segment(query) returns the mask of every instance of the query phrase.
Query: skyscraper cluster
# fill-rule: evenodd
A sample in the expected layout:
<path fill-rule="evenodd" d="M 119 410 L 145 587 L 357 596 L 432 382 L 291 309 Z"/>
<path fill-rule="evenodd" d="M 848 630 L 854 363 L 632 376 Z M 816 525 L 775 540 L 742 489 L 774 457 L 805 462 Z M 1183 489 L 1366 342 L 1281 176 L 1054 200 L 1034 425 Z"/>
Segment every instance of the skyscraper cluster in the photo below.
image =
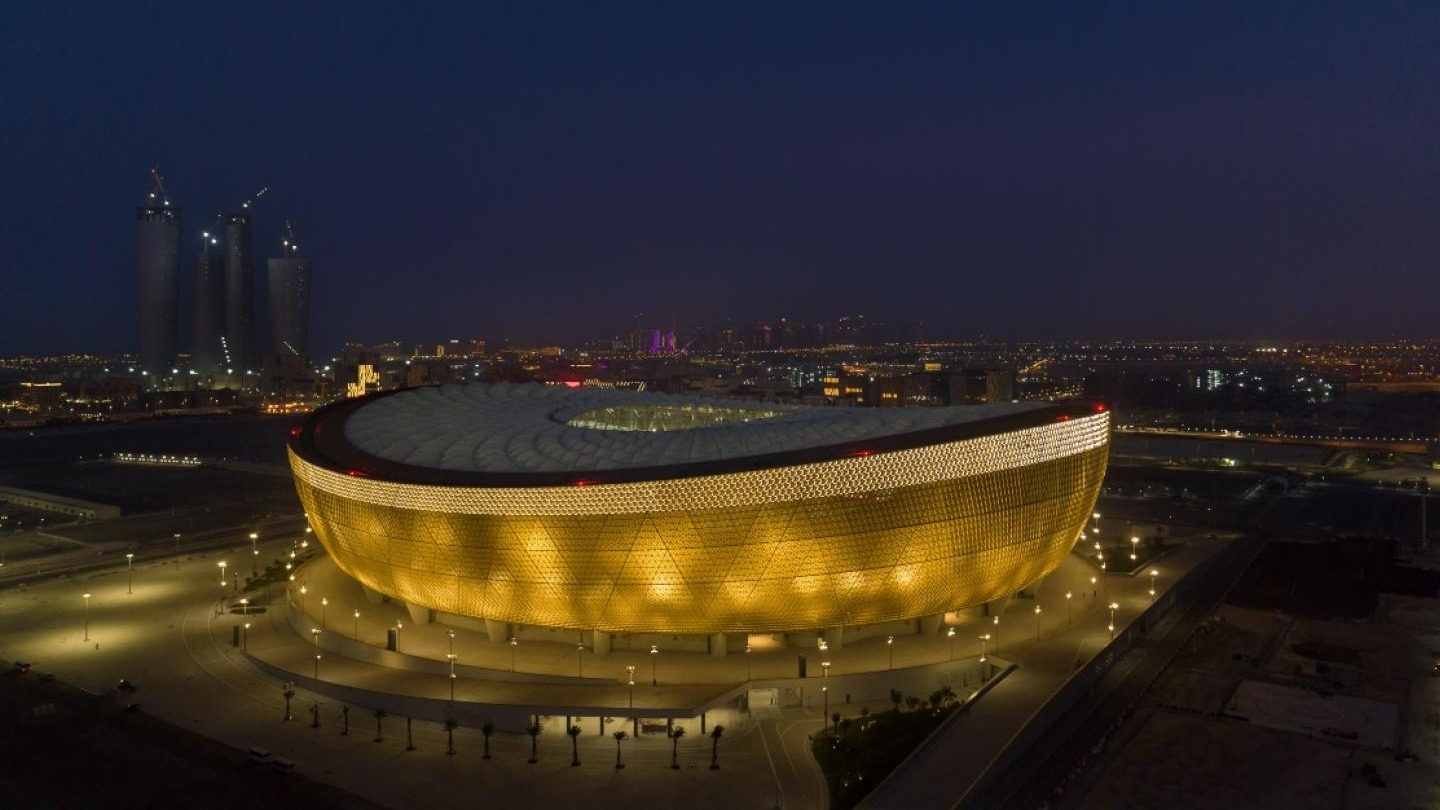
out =
<path fill-rule="evenodd" d="M 137 369 L 147 377 L 147 388 L 182 387 L 177 375 L 196 376 L 200 385 L 254 373 L 263 365 L 257 337 L 254 260 L 250 200 L 236 211 L 218 216 L 214 226 L 203 231 L 194 267 L 194 304 L 188 368 L 181 369 L 179 343 L 180 246 L 183 223 L 182 208 L 171 205 L 158 168 L 151 169 L 151 185 L 145 204 L 137 208 L 137 263 L 140 297 L 140 346 Z M 287 221 L 279 257 L 268 260 L 267 286 L 272 338 L 264 356 L 278 358 L 282 366 L 305 363 L 309 355 L 308 334 L 311 270 L 308 260 L 299 257 L 293 230 Z"/>

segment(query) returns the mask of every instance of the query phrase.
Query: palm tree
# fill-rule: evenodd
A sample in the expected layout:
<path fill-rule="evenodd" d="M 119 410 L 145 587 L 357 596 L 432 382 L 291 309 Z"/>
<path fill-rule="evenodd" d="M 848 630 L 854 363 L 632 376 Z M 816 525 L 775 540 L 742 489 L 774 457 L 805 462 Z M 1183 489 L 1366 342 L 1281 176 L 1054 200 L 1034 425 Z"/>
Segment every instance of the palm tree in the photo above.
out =
<path fill-rule="evenodd" d="M 617 757 L 615 767 L 617 769 L 623 769 L 625 766 L 622 760 L 621 751 L 621 743 L 630 736 L 625 730 L 614 731 L 613 736 L 617 745 Z"/>
<path fill-rule="evenodd" d="M 458 726 L 458 722 L 452 717 L 445 720 L 444 726 L 447 732 L 447 755 L 454 755 L 456 752 L 453 743 L 453 732 Z M 488 749 L 488 733 L 486 739 Z M 488 753 L 485 755 L 488 757 Z"/>
<path fill-rule="evenodd" d="M 838 710 L 831 714 L 831 729 L 838 733 L 839 724 L 842 716 Z"/>
<path fill-rule="evenodd" d="M 295 696 L 295 692 L 290 689 L 286 689 L 283 693 L 285 700 L 285 710 L 284 719 L 287 721 L 294 719 L 291 713 L 291 699 Z"/>
<path fill-rule="evenodd" d="M 528 763 L 533 764 L 538 763 L 538 736 L 542 733 L 543 729 L 537 716 L 532 723 L 525 730 L 532 740 L 532 749 Z"/>
<path fill-rule="evenodd" d="M 899 712 L 901 704 L 904 698 L 903 694 L 900 690 L 892 688 L 889 693 L 890 700 L 894 705 L 895 711 Z"/>
<path fill-rule="evenodd" d="M 581 763 L 578 758 L 578 737 L 582 731 L 578 724 L 572 724 L 566 731 L 567 735 L 571 737 L 572 743 L 572 758 L 571 767 L 579 767 Z"/>
<path fill-rule="evenodd" d="M 685 731 L 684 727 L 675 727 L 672 732 L 672 769 L 679 769 L 678 756 L 678 741 L 685 735 Z"/>
<path fill-rule="evenodd" d="M 495 725 L 492 720 L 488 719 L 482 724 L 481 729 L 484 741 L 484 753 L 481 759 L 491 759 L 490 746 L 490 739 L 495 730 Z"/>
<path fill-rule="evenodd" d="M 913 695 L 905 699 L 906 706 L 913 711 L 921 705 L 921 700 Z"/>
<path fill-rule="evenodd" d="M 715 725 L 711 732 L 712 744 L 712 762 L 710 766 L 710 770 L 718 770 L 720 767 L 718 763 L 718 742 L 724 731 L 724 725 Z"/>
<path fill-rule="evenodd" d="M 373 742 L 379 743 L 383 741 L 383 720 L 388 714 L 384 709 L 375 709 L 375 716 L 377 720 L 377 735 Z"/>
<path fill-rule="evenodd" d="M 940 692 L 942 696 L 942 703 L 958 702 L 958 696 L 950 685 L 942 685 Z"/>

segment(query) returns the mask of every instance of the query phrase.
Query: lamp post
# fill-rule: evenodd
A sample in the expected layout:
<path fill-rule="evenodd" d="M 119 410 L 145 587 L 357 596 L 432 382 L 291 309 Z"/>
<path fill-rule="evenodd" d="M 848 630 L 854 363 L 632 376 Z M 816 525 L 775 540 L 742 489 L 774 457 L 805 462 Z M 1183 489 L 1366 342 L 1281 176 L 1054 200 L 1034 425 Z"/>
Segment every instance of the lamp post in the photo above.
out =
<path fill-rule="evenodd" d="M 1000 622 L 1000 618 L 998 615 L 993 618 L 994 631 L 993 629 L 994 643 L 992 647 L 992 651 L 995 655 L 999 653 L 999 634 L 998 630 Z"/>
<path fill-rule="evenodd" d="M 893 670 L 894 635 L 887 635 L 887 645 L 889 661 L 888 668 Z"/>
<path fill-rule="evenodd" d="M 315 648 L 314 678 L 318 681 L 318 668 L 321 656 L 318 645 L 318 640 L 320 636 L 321 632 L 318 628 L 312 628 L 311 633 Z"/>
<path fill-rule="evenodd" d="M 1110 612 L 1110 617 L 1108 627 L 1110 633 L 1110 637 L 1113 641 L 1115 628 L 1115 612 L 1119 607 L 1118 603 L 1111 602 L 1109 606 Z"/>
<path fill-rule="evenodd" d="M 354 637 L 357 641 L 360 635 L 359 630 L 359 626 L 360 612 L 358 608 L 353 611 L 355 626 L 355 632 Z"/>
<path fill-rule="evenodd" d="M 952 662 L 954 659 L 954 642 L 956 631 L 954 627 L 950 627 L 947 631 L 947 636 L 949 640 L 949 658 Z"/>
<path fill-rule="evenodd" d="M 652 663 L 652 686 L 658 685 L 656 674 L 657 668 L 657 663 L 659 652 L 657 645 L 652 644 L 649 653 Z"/>
<path fill-rule="evenodd" d="M 1156 588 L 1158 573 L 1158 569 L 1151 569 L 1150 576 L 1151 581 L 1150 586 L 1149 593 L 1152 597 L 1152 602 L 1157 592 Z"/>
<path fill-rule="evenodd" d="M 301 598 L 300 601 L 302 616 L 306 615 L 306 594 L 309 592 L 306 586 L 303 582 L 300 586 L 299 590 Z"/>
<path fill-rule="evenodd" d="M 220 580 L 220 584 L 222 588 L 227 584 L 226 572 L 225 570 L 228 564 L 226 561 L 219 561 L 217 564 L 221 571 Z"/>
<path fill-rule="evenodd" d="M 401 631 L 403 628 L 403 622 L 400 620 L 396 620 L 396 647 L 395 652 L 400 653 Z"/>
<path fill-rule="evenodd" d="M 509 643 L 512 654 L 512 672 L 516 672 L 516 656 L 518 644 L 518 639 L 512 635 L 509 639 Z"/>
<path fill-rule="evenodd" d="M 990 634 L 983 634 L 979 636 L 980 646 L 980 653 L 979 662 L 983 664 L 986 660 L 986 645 L 991 637 Z"/>
<path fill-rule="evenodd" d="M 823 677 L 822 692 L 824 700 L 824 713 L 822 716 L 822 727 L 828 727 L 829 723 L 828 700 L 828 675 L 831 662 L 825 660 L 822 664 Z"/>
<path fill-rule="evenodd" d="M 1040 639 L 1041 619 L 1041 613 L 1042 609 L 1040 605 L 1037 604 L 1034 609 L 1036 621 L 1036 635 L 1037 643 Z"/>
<path fill-rule="evenodd" d="M 1067 610 L 1067 627 L 1070 626 L 1073 617 L 1072 606 L 1072 601 L 1073 594 L 1071 591 L 1067 591 L 1065 595 Z"/>
<path fill-rule="evenodd" d="M 1090 579 L 1092 586 L 1092 605 L 1094 604 L 1096 596 L 1097 589 L 1096 587 L 1098 583 L 1098 577 L 1092 575 Z"/>
<path fill-rule="evenodd" d="M 456 678 L 455 669 L 455 664 L 457 657 L 453 652 L 446 655 L 449 663 L 449 701 L 453 704 L 454 698 L 455 682 Z"/>
<path fill-rule="evenodd" d="M 581 643 L 577 643 L 576 649 L 577 653 L 577 677 L 583 678 L 583 658 L 584 646 L 582 641 Z"/>
<path fill-rule="evenodd" d="M 1132 544 L 1132 551 L 1130 557 L 1132 561 L 1138 560 L 1138 543 L 1140 538 L 1137 536 L 1132 536 L 1130 540 Z"/>
<path fill-rule="evenodd" d="M 634 677 L 636 665 L 627 665 L 629 697 L 629 707 L 631 711 L 633 734 L 638 735 L 639 731 L 638 718 L 633 711 L 633 699 L 635 682 Z"/>
<path fill-rule="evenodd" d="M 176 551 L 175 566 L 177 571 L 179 570 L 179 566 L 181 551 L 181 533 L 174 533 L 173 535 L 176 545 Z"/>
<path fill-rule="evenodd" d="M 747 643 L 745 650 L 745 657 L 747 673 L 747 681 L 752 679 L 751 655 L 752 651 L 751 645 Z"/>
<path fill-rule="evenodd" d="M 322 630 L 326 629 L 326 609 L 328 605 L 328 598 L 322 596 L 321 600 L 322 610 L 322 617 L 321 628 Z"/>
<path fill-rule="evenodd" d="M 258 546 L 257 548 L 258 532 L 249 532 L 249 538 L 252 544 L 252 576 L 258 575 L 257 574 Z"/>
<path fill-rule="evenodd" d="M 134 553 L 126 553 L 127 563 L 127 594 L 133 594 L 133 563 Z"/>
<path fill-rule="evenodd" d="M 250 601 L 248 598 L 242 598 L 239 600 L 242 607 L 242 618 L 248 618 L 248 605 Z"/>
<path fill-rule="evenodd" d="M 242 644 L 242 651 L 248 651 L 248 631 L 252 625 L 248 622 L 243 623 Z"/>
<path fill-rule="evenodd" d="M 90 600 L 93 594 L 87 592 L 83 594 L 84 606 L 84 636 L 83 641 L 87 642 L 89 641 L 88 632 L 88 616 Z"/>

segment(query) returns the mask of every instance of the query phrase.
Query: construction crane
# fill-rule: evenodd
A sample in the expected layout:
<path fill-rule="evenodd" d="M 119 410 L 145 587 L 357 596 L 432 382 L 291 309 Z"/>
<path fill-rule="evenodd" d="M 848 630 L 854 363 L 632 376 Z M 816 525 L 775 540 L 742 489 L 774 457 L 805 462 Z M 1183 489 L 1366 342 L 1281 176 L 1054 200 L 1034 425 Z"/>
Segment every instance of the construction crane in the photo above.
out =
<path fill-rule="evenodd" d="M 291 258 L 298 250 L 298 244 L 296 243 L 293 226 L 291 220 L 286 220 L 284 226 L 282 256 L 284 258 Z"/>
<path fill-rule="evenodd" d="M 152 202 L 159 199 L 162 205 L 169 207 L 170 202 L 164 188 L 162 176 L 158 165 L 150 167 L 151 182 L 149 194 L 149 198 Z"/>
<path fill-rule="evenodd" d="M 250 207 L 252 202 L 256 201 L 268 191 L 268 187 L 263 187 L 249 199 L 248 199 L 242 204 L 242 208 L 247 209 Z"/>

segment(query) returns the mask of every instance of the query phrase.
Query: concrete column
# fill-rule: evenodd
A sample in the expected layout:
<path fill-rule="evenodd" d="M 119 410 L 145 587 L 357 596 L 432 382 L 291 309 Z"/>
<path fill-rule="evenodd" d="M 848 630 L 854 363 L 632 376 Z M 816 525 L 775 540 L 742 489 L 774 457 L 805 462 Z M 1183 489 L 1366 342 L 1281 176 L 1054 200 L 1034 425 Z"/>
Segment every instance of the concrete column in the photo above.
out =
<path fill-rule="evenodd" d="M 361 584 L 362 591 L 366 598 L 370 604 L 382 604 L 385 598 L 383 594 L 368 587 Z"/>
<path fill-rule="evenodd" d="M 839 650 L 843 648 L 843 626 L 837 626 L 824 629 L 821 634 L 831 650 Z"/>
<path fill-rule="evenodd" d="M 710 649 L 709 651 L 712 657 L 721 658 L 725 657 L 727 653 L 727 639 L 725 633 L 715 633 L 710 636 L 709 643 Z"/>
<path fill-rule="evenodd" d="M 432 620 L 432 611 L 426 607 L 405 603 L 405 607 L 410 621 L 412 625 L 429 624 Z"/>
<path fill-rule="evenodd" d="M 513 629 L 511 624 L 491 619 L 484 619 L 487 638 L 493 643 L 507 643 L 509 639 L 513 634 Z"/>
<path fill-rule="evenodd" d="M 592 644 L 593 652 L 598 655 L 608 654 L 611 652 L 612 640 L 612 634 L 608 632 L 596 629 L 592 633 Z M 603 717 L 602 719 L 602 734 L 603 732 Z"/>
<path fill-rule="evenodd" d="M 939 633 L 944 621 L 944 614 L 932 614 L 920 618 L 919 623 L 919 634 L 923 636 L 933 636 Z"/>

